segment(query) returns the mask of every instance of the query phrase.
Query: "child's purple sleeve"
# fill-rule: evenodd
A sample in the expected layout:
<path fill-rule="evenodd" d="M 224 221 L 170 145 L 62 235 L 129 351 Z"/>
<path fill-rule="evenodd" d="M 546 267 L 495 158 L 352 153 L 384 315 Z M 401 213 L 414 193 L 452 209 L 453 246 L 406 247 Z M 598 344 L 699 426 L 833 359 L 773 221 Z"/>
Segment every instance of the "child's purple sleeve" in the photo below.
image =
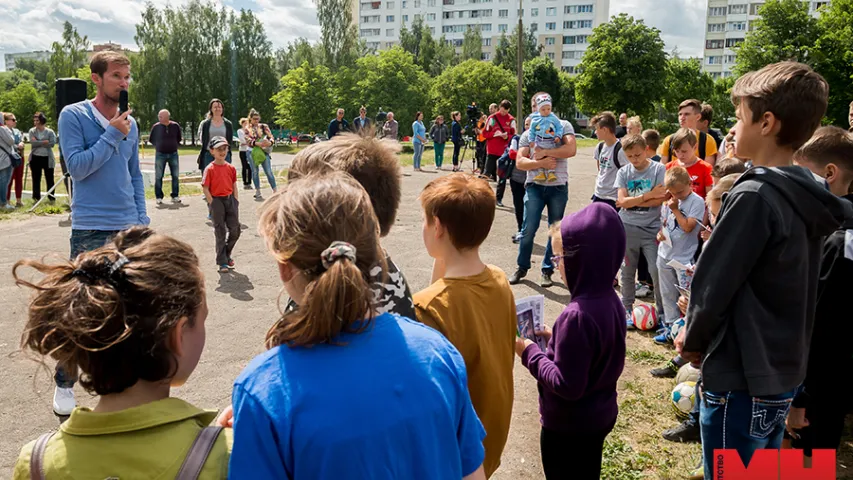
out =
<path fill-rule="evenodd" d="M 534 378 L 545 388 L 570 401 L 578 400 L 585 392 L 588 382 L 590 363 L 593 356 L 592 347 L 597 341 L 590 332 L 583 328 L 577 312 L 568 312 L 564 311 L 557 320 L 554 325 L 552 337 L 548 347 L 554 353 L 552 361 L 535 343 L 527 347 L 522 354 L 522 363 L 531 373 Z"/>

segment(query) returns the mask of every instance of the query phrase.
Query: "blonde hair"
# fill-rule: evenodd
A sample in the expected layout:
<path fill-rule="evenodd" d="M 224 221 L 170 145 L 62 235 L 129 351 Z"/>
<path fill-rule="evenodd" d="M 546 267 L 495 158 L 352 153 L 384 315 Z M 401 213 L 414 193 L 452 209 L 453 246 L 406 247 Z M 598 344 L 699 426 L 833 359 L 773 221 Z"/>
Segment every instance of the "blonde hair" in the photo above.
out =
<path fill-rule="evenodd" d="M 741 175 L 740 173 L 736 173 L 727 175 L 720 179 L 718 183 L 706 194 L 706 203 L 710 204 L 711 201 L 721 201 L 723 194 L 731 190 L 735 183 Z"/>
<path fill-rule="evenodd" d="M 621 139 L 622 149 L 627 150 L 638 146 L 644 149 L 646 148 L 646 140 L 640 135 L 630 134 L 625 136 Z"/>
<path fill-rule="evenodd" d="M 637 127 L 641 132 L 643 128 L 641 120 L 642 119 L 638 116 L 634 116 L 627 119 L 627 125 L 629 129 L 633 126 Z"/>
<path fill-rule="evenodd" d="M 239 121 L 239 125 L 245 127 L 249 120 L 247 117 L 241 117 Z"/>
<path fill-rule="evenodd" d="M 336 171 L 320 175 L 311 175 L 286 184 L 264 204 L 261 210 L 258 229 L 269 250 L 279 263 L 285 263 L 297 269 L 308 283 L 298 309 L 285 315 L 271 327 L 266 336 L 266 348 L 272 348 L 280 345 L 297 346 L 332 343 L 341 332 L 358 333 L 370 327 L 375 312 L 370 284 L 370 270 L 378 266 L 384 273 L 386 266 L 379 240 L 379 225 L 366 192 L 350 175 Z M 322 256 L 334 242 L 346 242 L 355 248 L 355 261 L 344 256 L 324 265 Z"/>
<path fill-rule="evenodd" d="M 670 188 L 676 185 L 693 185 L 688 171 L 684 167 L 677 165 L 667 170 L 665 174 L 665 187 Z"/>

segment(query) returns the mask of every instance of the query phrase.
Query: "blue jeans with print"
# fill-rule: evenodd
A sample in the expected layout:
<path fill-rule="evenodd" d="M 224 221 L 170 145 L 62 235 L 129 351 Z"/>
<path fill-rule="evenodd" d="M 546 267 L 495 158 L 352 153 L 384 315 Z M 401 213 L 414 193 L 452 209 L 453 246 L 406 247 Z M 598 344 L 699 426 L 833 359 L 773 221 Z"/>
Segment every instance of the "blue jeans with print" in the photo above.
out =
<path fill-rule="evenodd" d="M 421 168 L 421 159 L 424 151 L 425 145 L 422 143 L 413 143 L 414 154 L 413 155 L 413 166 L 416 170 Z"/>
<path fill-rule="evenodd" d="M 73 229 L 71 233 L 70 242 L 71 253 L 70 257 L 72 261 L 80 254 L 85 252 L 94 250 L 103 246 L 109 242 L 120 231 L 81 230 Z M 77 379 L 77 369 L 76 365 L 64 365 L 58 364 L 56 368 L 54 378 L 57 387 L 64 388 L 72 388 Z"/>
<path fill-rule="evenodd" d="M 539 226 L 543 210 L 547 207 L 548 225 L 560 221 L 563 217 L 568 198 L 568 185 L 546 186 L 530 183 L 527 187 L 524 199 L 524 222 L 517 260 L 517 265 L 519 269 L 526 271 L 531 268 L 531 258 L 535 236 Z M 555 266 L 551 263 L 552 251 L 550 236 L 548 236 L 545 254 L 542 264 L 542 272 L 552 274 Z"/>
<path fill-rule="evenodd" d="M 252 167 L 253 182 L 256 190 L 260 190 L 260 177 L 259 175 L 261 167 L 263 169 L 271 188 L 276 191 L 276 181 L 271 166 L 271 158 L 268 153 L 263 163 L 257 166 L 254 162 L 251 163 Z"/>
<path fill-rule="evenodd" d="M 171 177 L 171 198 L 175 198 L 179 197 L 179 157 L 177 152 L 168 154 L 157 152 L 155 154 L 155 197 L 158 199 L 164 199 L 163 184 L 163 180 L 166 165 L 168 164 Z"/>
<path fill-rule="evenodd" d="M 761 449 L 779 449 L 782 443 L 786 418 L 797 388 L 781 394 L 757 397 L 750 396 L 748 391 L 711 392 L 704 390 L 700 410 L 700 426 L 706 478 L 711 478 L 715 458 L 714 451 L 718 449 L 736 449 L 744 464 L 747 465 L 755 451 Z"/>

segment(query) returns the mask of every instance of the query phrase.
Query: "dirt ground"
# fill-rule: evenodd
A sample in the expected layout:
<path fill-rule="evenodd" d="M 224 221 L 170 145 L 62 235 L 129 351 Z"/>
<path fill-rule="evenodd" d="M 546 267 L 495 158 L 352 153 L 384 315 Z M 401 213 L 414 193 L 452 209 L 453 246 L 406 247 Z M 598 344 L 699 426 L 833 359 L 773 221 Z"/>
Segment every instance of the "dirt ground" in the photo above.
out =
<path fill-rule="evenodd" d="M 261 353 L 265 330 L 276 320 L 281 286 L 275 266 L 256 232 L 258 202 L 251 200 L 250 192 L 242 191 L 241 222 L 247 226 L 235 250 L 236 271 L 226 275 L 215 272 L 212 230 L 207 220 L 203 197 L 186 198 L 182 207 L 157 208 L 153 201 L 148 201 L 152 227 L 190 243 L 199 255 L 206 275 L 210 313 L 207 323 L 207 343 L 200 364 L 187 384 L 172 393 L 202 407 L 217 409 L 229 404 L 232 381 L 255 354 Z M 70 228 L 59 215 L 0 223 L 0 296 L 3 300 L 0 322 L 0 423 L 7 429 L 0 442 L 0 472 L 10 472 L 22 445 L 58 425 L 52 411 L 52 363 L 46 368 L 20 352 L 19 341 L 26 314 L 27 293 L 14 286 L 10 272 L 13 262 L 24 257 L 39 258 L 50 252 L 68 256 Z M 699 462 L 699 446 L 672 445 L 659 437 L 662 430 L 676 424 L 667 399 L 673 382 L 651 379 L 648 370 L 666 360 L 672 352 L 654 345 L 644 334 L 628 333 L 628 360 L 620 384 L 620 418 L 605 447 L 603 479 L 682 478 Z M 539 454 L 539 417 L 535 382 L 517 360 L 515 372 L 515 398 L 511 428 L 501 467 L 493 477 L 498 480 L 543 478 Z M 407 278 L 414 292 L 428 286 L 432 262 L 422 247 L 418 194 L 424 185 L 439 173 L 415 173 L 407 166 L 403 180 L 404 193 L 398 219 L 384 245 Z M 481 252 L 485 262 L 499 266 L 509 274 L 514 270 L 517 248 L 509 241 L 516 228 L 509 188 L 503 203 L 509 208 L 498 208 L 494 227 Z M 546 296 L 546 317 L 552 323 L 569 299 L 568 291 L 561 284 L 546 290 L 538 287 L 538 270 L 546 240 L 543 220 L 533 253 L 534 264 L 527 281 L 512 288 L 517 298 L 540 293 Z M 587 204 L 593 190 L 596 171 L 591 148 L 583 148 L 570 163 L 569 213 Z M 92 406 L 96 400 L 78 388 L 77 393 L 80 404 Z M 840 464 L 839 474 L 847 470 Z"/>

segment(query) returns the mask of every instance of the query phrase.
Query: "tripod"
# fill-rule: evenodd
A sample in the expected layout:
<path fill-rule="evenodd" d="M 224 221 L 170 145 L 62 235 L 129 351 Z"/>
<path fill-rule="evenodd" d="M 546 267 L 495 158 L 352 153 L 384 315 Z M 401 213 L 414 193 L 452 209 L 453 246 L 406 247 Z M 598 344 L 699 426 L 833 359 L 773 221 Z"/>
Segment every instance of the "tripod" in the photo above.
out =
<path fill-rule="evenodd" d="M 72 194 L 71 189 L 68 182 L 72 181 L 71 180 L 70 174 L 66 170 L 63 174 L 62 178 L 37 201 L 28 211 L 28 213 L 32 213 L 45 199 L 50 197 L 54 192 L 59 185 L 64 184 L 66 185 L 66 189 L 68 193 L 68 200 L 70 204 Z"/>

